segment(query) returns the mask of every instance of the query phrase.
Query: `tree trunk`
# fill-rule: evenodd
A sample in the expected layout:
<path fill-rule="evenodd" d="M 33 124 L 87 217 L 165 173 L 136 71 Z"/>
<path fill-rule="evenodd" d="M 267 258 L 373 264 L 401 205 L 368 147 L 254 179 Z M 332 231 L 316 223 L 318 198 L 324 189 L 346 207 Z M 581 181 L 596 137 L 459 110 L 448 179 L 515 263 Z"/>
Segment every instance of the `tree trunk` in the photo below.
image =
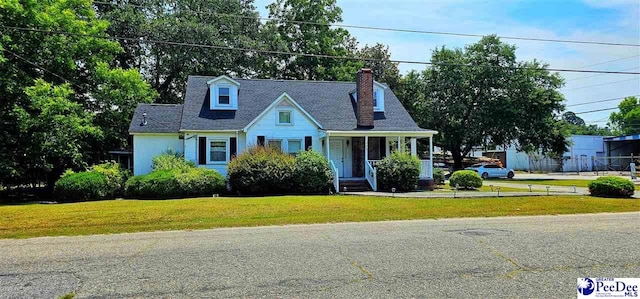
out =
<path fill-rule="evenodd" d="M 455 170 L 459 170 L 464 168 L 463 163 L 463 156 L 460 151 L 459 149 L 452 149 L 451 152 L 454 163 L 453 167 L 455 172 Z"/>

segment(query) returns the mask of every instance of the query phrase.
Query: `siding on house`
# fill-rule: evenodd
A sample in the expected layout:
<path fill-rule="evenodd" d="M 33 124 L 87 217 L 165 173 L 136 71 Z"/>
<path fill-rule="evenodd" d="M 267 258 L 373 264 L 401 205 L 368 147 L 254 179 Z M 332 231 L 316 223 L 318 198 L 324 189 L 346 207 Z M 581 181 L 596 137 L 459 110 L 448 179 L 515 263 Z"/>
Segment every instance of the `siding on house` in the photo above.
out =
<path fill-rule="evenodd" d="M 320 131 L 317 125 L 302 112 L 286 100 L 283 100 L 281 103 L 270 109 L 256 121 L 253 125 L 248 128 L 246 135 L 246 146 L 248 147 L 256 145 L 258 136 L 265 136 L 266 141 L 277 139 L 282 141 L 283 149 L 287 150 L 287 140 L 300 140 L 304 149 L 304 141 L 306 136 L 311 136 L 312 140 L 312 149 L 318 152 L 322 152 L 322 146 L 320 138 Z M 291 111 L 291 115 L 292 125 L 281 125 L 277 124 L 278 112 L 282 110 Z"/>
<path fill-rule="evenodd" d="M 245 135 L 242 131 L 237 133 L 229 131 L 230 132 L 185 132 L 184 136 L 185 140 L 184 146 L 185 150 L 184 154 L 186 160 L 194 162 L 196 166 L 216 170 L 225 177 L 227 173 L 227 166 L 230 159 L 230 148 L 231 150 L 230 142 L 231 138 L 237 138 L 238 145 L 237 148 L 237 154 L 240 154 L 245 148 Z M 227 161 L 223 162 L 212 162 L 207 160 L 205 164 L 199 164 L 199 149 L 198 142 L 201 137 L 206 138 L 207 142 L 206 150 L 209 150 L 209 143 L 214 140 L 227 141 Z"/>
<path fill-rule="evenodd" d="M 169 149 L 175 150 L 179 153 L 183 153 L 184 146 L 183 144 L 183 140 L 179 138 L 178 132 L 173 134 L 134 134 L 133 137 L 134 161 L 134 175 L 140 175 L 149 173 L 152 169 L 152 158 L 157 155 L 161 154 Z"/>

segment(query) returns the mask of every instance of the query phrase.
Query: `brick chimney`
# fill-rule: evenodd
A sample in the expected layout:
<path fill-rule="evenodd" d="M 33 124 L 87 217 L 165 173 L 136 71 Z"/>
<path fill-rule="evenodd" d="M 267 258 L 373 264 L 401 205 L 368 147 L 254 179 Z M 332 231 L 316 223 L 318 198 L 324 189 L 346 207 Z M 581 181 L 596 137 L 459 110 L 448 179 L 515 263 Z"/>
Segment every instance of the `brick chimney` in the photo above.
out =
<path fill-rule="evenodd" d="M 368 127 L 370 128 L 374 126 L 373 97 L 373 74 L 371 69 L 364 68 L 357 72 L 356 79 L 357 107 L 356 115 L 357 119 L 357 127 Z"/>

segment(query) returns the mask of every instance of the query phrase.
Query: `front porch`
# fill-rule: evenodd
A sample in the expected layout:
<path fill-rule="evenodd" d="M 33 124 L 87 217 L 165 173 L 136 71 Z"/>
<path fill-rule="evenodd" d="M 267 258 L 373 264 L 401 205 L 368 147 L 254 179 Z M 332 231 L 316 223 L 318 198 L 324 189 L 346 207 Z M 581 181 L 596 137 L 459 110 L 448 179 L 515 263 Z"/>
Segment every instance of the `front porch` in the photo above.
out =
<path fill-rule="evenodd" d="M 420 181 L 433 180 L 433 158 L 432 154 L 433 144 L 432 139 L 435 132 L 431 131 L 387 132 L 365 131 L 328 131 L 321 137 L 323 152 L 330 163 L 334 177 L 334 187 L 340 193 L 340 180 L 366 179 L 373 191 L 377 191 L 376 164 L 394 151 L 407 151 L 420 159 L 421 166 L 420 171 Z M 417 142 L 418 138 L 428 138 L 428 154 L 423 152 L 419 155 Z"/>

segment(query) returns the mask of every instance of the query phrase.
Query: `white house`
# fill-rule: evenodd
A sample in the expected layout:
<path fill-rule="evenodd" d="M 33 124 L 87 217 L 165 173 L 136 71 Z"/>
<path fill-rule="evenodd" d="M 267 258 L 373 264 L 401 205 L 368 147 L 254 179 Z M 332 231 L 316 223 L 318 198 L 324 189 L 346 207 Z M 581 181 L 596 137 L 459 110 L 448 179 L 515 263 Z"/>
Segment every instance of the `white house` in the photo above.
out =
<path fill-rule="evenodd" d="M 371 69 L 363 69 L 356 74 L 356 82 L 341 82 L 285 80 L 238 79 L 228 77 L 189 76 L 184 105 L 141 104 L 136 108 L 129 130 L 133 137 L 134 175 L 150 173 L 152 157 L 170 149 L 183 153 L 185 158 L 202 167 L 214 169 L 225 175 L 228 162 L 250 146 L 265 145 L 278 147 L 292 155 L 301 150 L 312 149 L 322 153 L 329 160 L 336 178 L 335 185 L 339 191 L 340 181 L 353 180 L 367 182 L 376 190 L 376 161 L 381 159 L 397 148 L 408 147 L 413 155 L 417 154 L 416 139 L 429 138 L 429 143 L 436 131 L 423 129 L 417 125 L 390 89 L 385 85 L 374 81 Z M 432 159 L 426 159 L 422 161 L 421 179 L 432 179 Z"/>

